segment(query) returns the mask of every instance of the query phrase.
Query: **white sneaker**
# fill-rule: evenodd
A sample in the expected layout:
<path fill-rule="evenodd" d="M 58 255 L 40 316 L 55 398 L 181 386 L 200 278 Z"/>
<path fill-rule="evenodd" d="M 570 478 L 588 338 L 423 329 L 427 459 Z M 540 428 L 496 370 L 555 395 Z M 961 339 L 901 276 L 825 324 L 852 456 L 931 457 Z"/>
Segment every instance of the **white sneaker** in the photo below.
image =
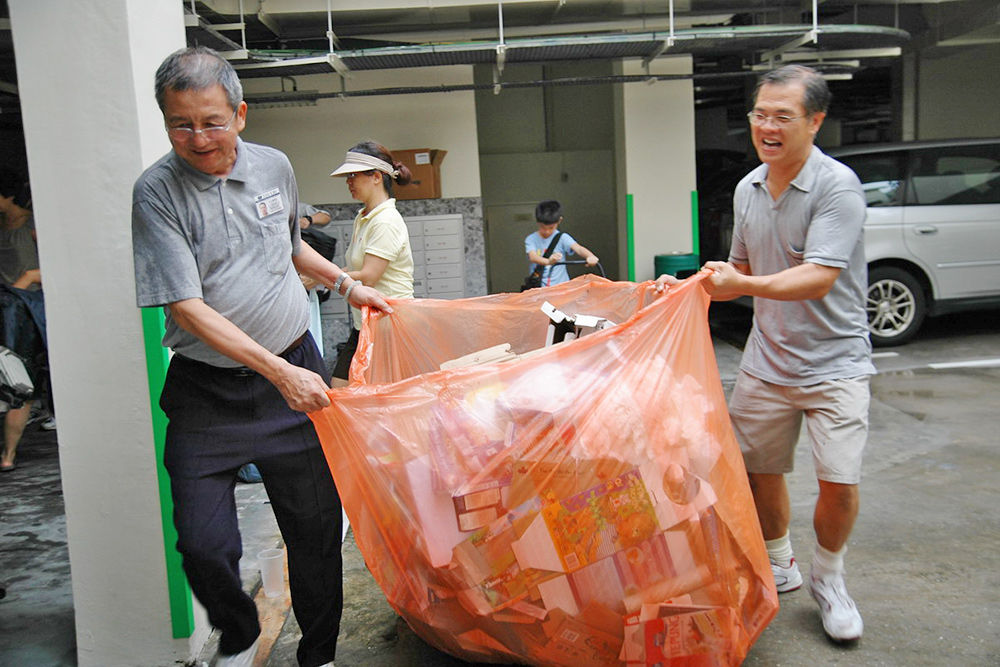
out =
<path fill-rule="evenodd" d="M 829 638 L 837 642 L 849 642 L 859 640 L 863 632 L 863 620 L 854 602 L 848 593 L 842 572 L 818 578 L 813 572 L 810 578 L 809 592 L 819 605 L 824 630 Z"/>
<path fill-rule="evenodd" d="M 775 562 L 774 560 L 770 560 L 771 569 L 775 581 L 777 593 L 783 593 L 790 592 L 799 589 L 802 585 L 803 579 L 796 561 L 793 556 L 788 567 L 783 567 Z"/>
<path fill-rule="evenodd" d="M 249 647 L 240 653 L 231 655 L 219 655 L 214 667 L 253 667 L 254 661 L 258 651 L 259 638 Z"/>

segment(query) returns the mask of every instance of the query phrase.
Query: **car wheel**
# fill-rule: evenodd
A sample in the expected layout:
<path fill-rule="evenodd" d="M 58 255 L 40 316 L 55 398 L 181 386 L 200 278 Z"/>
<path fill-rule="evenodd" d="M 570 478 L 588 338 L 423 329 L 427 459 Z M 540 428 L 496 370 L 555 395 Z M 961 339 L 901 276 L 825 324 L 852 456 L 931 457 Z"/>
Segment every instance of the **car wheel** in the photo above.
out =
<path fill-rule="evenodd" d="M 900 345 L 910 340 L 920 328 L 926 314 L 926 298 L 919 282 L 911 273 L 898 267 L 884 266 L 872 268 L 869 272 L 869 283 L 866 307 L 872 344 L 877 347 Z"/>

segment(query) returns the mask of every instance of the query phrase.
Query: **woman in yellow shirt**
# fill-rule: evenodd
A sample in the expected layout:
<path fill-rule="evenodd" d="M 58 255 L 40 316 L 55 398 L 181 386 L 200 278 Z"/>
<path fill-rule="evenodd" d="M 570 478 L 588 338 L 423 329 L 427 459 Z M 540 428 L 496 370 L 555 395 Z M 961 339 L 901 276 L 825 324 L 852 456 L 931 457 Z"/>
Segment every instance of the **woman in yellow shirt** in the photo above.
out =
<path fill-rule="evenodd" d="M 413 262 L 408 233 L 404 220 L 396 209 L 392 191 L 392 184 L 406 185 L 411 179 L 411 173 L 406 166 L 394 161 L 390 152 L 378 143 L 367 141 L 358 144 L 348 151 L 344 162 L 330 176 L 345 177 L 352 198 L 365 204 L 355 218 L 351 241 L 345 253 L 345 267 L 349 276 L 391 298 L 413 298 Z M 333 387 L 346 385 L 351 361 L 356 350 L 362 321 L 360 310 L 352 307 L 352 331 L 347 341 L 338 347 L 338 359 L 333 375 Z"/>

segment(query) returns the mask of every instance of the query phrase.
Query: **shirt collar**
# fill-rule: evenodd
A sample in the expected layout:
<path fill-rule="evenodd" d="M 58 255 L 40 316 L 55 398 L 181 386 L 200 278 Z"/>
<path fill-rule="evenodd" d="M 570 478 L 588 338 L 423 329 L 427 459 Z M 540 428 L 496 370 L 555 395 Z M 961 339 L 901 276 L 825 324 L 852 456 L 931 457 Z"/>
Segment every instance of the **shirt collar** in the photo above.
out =
<path fill-rule="evenodd" d="M 199 190 L 203 191 L 208 189 L 222 180 L 233 180 L 243 183 L 247 182 L 250 174 L 250 161 L 247 155 L 246 145 L 241 138 L 237 136 L 237 151 L 236 160 L 231 171 L 225 178 L 203 172 L 196 169 L 189 164 L 175 152 L 173 152 L 173 160 L 180 165 L 181 169 Z"/>
<path fill-rule="evenodd" d="M 241 138 L 237 135 L 237 155 L 233 168 L 227 178 L 229 180 L 234 180 L 242 183 L 246 183 L 250 176 L 251 166 L 246 145 Z"/>
<path fill-rule="evenodd" d="M 361 221 L 366 221 L 374 217 L 377 213 L 386 208 L 395 208 L 395 198 L 390 198 L 373 208 L 367 215 L 361 215 Z"/>
<path fill-rule="evenodd" d="M 822 159 L 822 152 L 817 146 L 813 145 L 810 150 L 810 154 L 805 163 L 800 170 L 792 180 L 790 185 L 801 191 L 808 192 L 814 187 L 817 176 L 820 163 Z M 753 174 L 751 182 L 757 186 L 762 186 L 765 182 L 767 178 L 769 168 L 767 164 L 762 164 Z"/>
<path fill-rule="evenodd" d="M 791 180 L 791 185 L 804 192 L 809 192 L 815 185 L 822 156 L 822 153 L 818 147 L 814 145 L 811 148 L 809 157 L 797 175 Z"/>

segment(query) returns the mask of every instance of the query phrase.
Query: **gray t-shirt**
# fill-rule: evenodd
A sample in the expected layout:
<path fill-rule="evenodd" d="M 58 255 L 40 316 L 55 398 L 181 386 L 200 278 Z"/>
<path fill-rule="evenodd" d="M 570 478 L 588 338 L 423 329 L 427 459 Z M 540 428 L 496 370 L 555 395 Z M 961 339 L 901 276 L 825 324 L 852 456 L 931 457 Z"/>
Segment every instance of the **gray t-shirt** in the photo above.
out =
<path fill-rule="evenodd" d="M 19 279 L 25 271 L 39 268 L 39 261 L 37 247 L 33 234 L 34 222 L 32 213 L 24 224 L 17 228 L 8 230 L 0 227 L 0 282 L 7 285 L 11 285 Z M 28 289 L 33 291 L 40 289 L 40 285 L 34 283 Z"/>
<path fill-rule="evenodd" d="M 134 185 L 132 224 L 137 303 L 140 307 L 163 306 L 181 300 L 198 297 L 271 352 L 280 353 L 309 328 L 308 298 L 291 260 L 300 248 L 300 236 L 297 215 L 297 187 L 291 166 L 285 154 L 269 147 L 238 141 L 236 164 L 225 179 L 197 171 L 172 151 L 144 172 Z M 166 332 L 162 344 L 187 357 L 221 367 L 236 367 L 240 364 L 216 351 L 177 325 L 166 308 Z"/>
<path fill-rule="evenodd" d="M 734 198 L 735 223 L 729 262 L 749 265 L 753 275 L 770 275 L 807 262 L 842 269 L 830 292 L 822 299 L 791 301 L 755 298 L 753 324 L 741 362 L 741 369 L 762 380 L 786 386 L 806 386 L 830 380 L 874 374 L 865 307 L 867 276 L 863 239 L 866 204 L 860 180 L 848 167 L 825 155 L 815 145 L 805 165 L 775 203 L 766 187 L 767 164 L 759 166 L 738 184 Z"/>

